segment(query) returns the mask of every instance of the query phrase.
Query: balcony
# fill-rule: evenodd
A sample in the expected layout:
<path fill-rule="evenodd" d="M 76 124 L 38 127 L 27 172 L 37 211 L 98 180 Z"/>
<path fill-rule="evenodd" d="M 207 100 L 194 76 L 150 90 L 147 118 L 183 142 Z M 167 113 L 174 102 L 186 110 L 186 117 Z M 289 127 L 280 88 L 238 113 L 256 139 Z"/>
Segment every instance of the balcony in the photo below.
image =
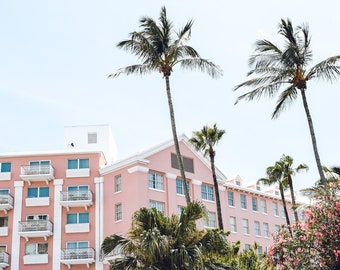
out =
<path fill-rule="evenodd" d="M 29 182 L 29 186 L 32 182 L 38 182 L 45 181 L 47 185 L 49 181 L 54 179 L 54 168 L 50 165 L 29 165 L 27 166 L 21 166 L 21 171 L 20 178 L 25 181 Z"/>
<path fill-rule="evenodd" d="M 7 211 L 13 209 L 13 197 L 9 194 L 5 194 L 7 195 L 0 195 L 0 211 L 4 211 L 5 213 L 6 215 L 7 213 Z"/>
<path fill-rule="evenodd" d="M 93 195 L 91 191 L 89 190 L 84 190 L 80 191 L 78 190 L 76 191 L 62 191 L 61 193 L 60 204 L 64 207 L 66 207 L 68 212 L 70 207 L 84 207 L 87 211 L 87 208 L 93 204 Z"/>
<path fill-rule="evenodd" d="M 2 269 L 9 266 L 9 254 L 5 252 L 1 251 L 0 254 L 0 269 Z"/>
<path fill-rule="evenodd" d="M 72 265 L 77 265 L 84 264 L 89 268 L 91 264 L 95 262 L 95 250 L 92 248 L 80 248 L 78 249 L 62 249 L 61 252 L 61 258 L 60 262 L 66 265 L 67 265 L 68 269 L 70 269 Z"/>
<path fill-rule="evenodd" d="M 30 220 L 28 221 L 19 221 L 19 225 L 18 234 L 26 239 L 27 242 L 29 238 L 43 237 L 46 241 L 48 236 L 49 237 L 53 234 L 52 229 L 52 223 L 48 220 Z"/>

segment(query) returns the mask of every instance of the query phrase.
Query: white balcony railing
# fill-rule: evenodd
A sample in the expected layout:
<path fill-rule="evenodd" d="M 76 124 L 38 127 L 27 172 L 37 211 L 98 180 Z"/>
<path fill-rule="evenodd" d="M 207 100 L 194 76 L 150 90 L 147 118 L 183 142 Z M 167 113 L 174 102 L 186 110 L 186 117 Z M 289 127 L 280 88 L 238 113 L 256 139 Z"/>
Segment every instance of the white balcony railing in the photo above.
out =
<path fill-rule="evenodd" d="M 9 194 L 5 194 L 7 195 L 0 195 L 0 210 L 4 211 L 7 215 L 7 211 L 11 209 L 13 209 L 13 197 Z"/>
<path fill-rule="evenodd" d="M 24 181 L 28 181 L 30 185 L 32 181 L 33 182 L 46 181 L 47 185 L 49 180 L 55 179 L 54 178 L 54 169 L 52 165 L 29 165 L 27 166 L 21 166 L 21 172 L 20 176 Z"/>
<path fill-rule="evenodd" d="M 78 191 L 62 191 L 60 194 L 60 204 L 65 207 L 66 207 L 68 212 L 70 207 L 84 207 L 87 211 L 87 208 L 93 204 L 93 195 L 91 191 L 90 190 L 86 190 L 80 191 L 76 190 Z"/>
<path fill-rule="evenodd" d="M 89 268 L 90 264 L 95 262 L 95 250 L 92 248 L 80 248 L 76 249 L 62 249 L 61 252 L 61 258 L 60 262 L 68 266 L 69 270 L 71 266 L 72 265 L 78 265 L 83 264 L 87 265 L 87 268 Z"/>
<path fill-rule="evenodd" d="M 51 221 L 47 220 L 30 220 L 28 221 L 19 221 L 19 227 L 18 231 L 19 235 L 23 237 L 28 241 L 29 238 L 34 237 L 43 237 L 47 241 L 47 237 L 51 236 L 53 234 L 52 229 L 53 226 Z"/>
<path fill-rule="evenodd" d="M 3 251 L 1 251 L 0 254 L 0 269 L 4 268 L 9 266 L 9 254 Z"/>

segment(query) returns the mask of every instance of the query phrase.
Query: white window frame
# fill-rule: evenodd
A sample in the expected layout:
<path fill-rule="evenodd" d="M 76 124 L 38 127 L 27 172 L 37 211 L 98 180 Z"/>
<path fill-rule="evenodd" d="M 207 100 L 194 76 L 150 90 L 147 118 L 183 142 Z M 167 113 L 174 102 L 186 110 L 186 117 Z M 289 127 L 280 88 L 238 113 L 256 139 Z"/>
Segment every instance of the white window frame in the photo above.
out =
<path fill-rule="evenodd" d="M 243 234 L 245 235 L 249 235 L 249 220 L 247 219 L 242 219 Z"/>
<path fill-rule="evenodd" d="M 269 224 L 265 222 L 263 224 L 263 235 L 265 238 L 269 238 Z"/>
<path fill-rule="evenodd" d="M 254 228 L 255 236 L 261 236 L 261 231 L 260 222 L 258 221 L 254 221 Z"/>
<path fill-rule="evenodd" d="M 155 172 L 149 172 L 148 177 L 148 184 L 149 188 L 155 190 L 159 190 L 164 191 L 164 178 L 162 174 Z"/>
<path fill-rule="evenodd" d="M 205 220 L 204 218 L 204 226 L 208 228 L 216 228 L 216 213 L 214 212 L 208 211 L 208 216 Z"/>
<path fill-rule="evenodd" d="M 257 197 L 252 197 L 252 211 L 257 212 L 258 212 L 258 201 Z"/>
<path fill-rule="evenodd" d="M 46 242 L 42 242 L 44 243 L 26 243 L 25 246 L 25 255 L 37 255 L 48 254 L 48 243 Z M 28 253 L 27 251 L 27 247 L 30 246 L 35 246 L 34 249 L 34 253 Z M 46 253 L 40 253 L 39 250 L 39 246 L 41 249 L 41 246 L 46 246 Z"/>
<path fill-rule="evenodd" d="M 229 219 L 230 227 L 230 231 L 236 233 L 237 231 L 236 217 L 232 216 L 230 216 Z"/>
<path fill-rule="evenodd" d="M 267 201 L 265 199 L 261 199 L 260 202 L 261 211 L 263 214 L 267 214 Z"/>
<path fill-rule="evenodd" d="M 123 191 L 122 190 L 122 178 L 121 174 L 117 175 L 116 175 L 114 179 L 114 181 L 115 193 Z"/>
<path fill-rule="evenodd" d="M 279 215 L 278 203 L 276 202 L 272 202 L 273 212 L 274 216 L 278 217 Z"/>
<path fill-rule="evenodd" d="M 150 203 L 150 208 L 154 208 L 158 211 L 162 212 L 164 215 L 165 211 L 165 203 L 163 202 L 158 201 L 150 200 L 149 205 Z"/>
<path fill-rule="evenodd" d="M 66 218 L 66 225 L 84 224 L 89 224 L 90 222 L 90 217 L 89 212 L 76 212 L 74 213 L 67 213 Z M 76 213 L 77 222 L 75 223 L 68 223 L 68 215 L 75 215 Z M 80 224 L 80 214 L 87 214 L 88 218 L 88 222 L 81 222 Z"/>
<path fill-rule="evenodd" d="M 123 215 L 122 208 L 122 203 L 117 203 L 119 204 L 115 204 L 115 221 L 117 222 L 122 220 L 122 213 Z"/>
<path fill-rule="evenodd" d="M 201 187 L 201 192 L 202 200 L 211 201 L 215 201 L 214 196 L 214 188 L 212 186 L 208 185 L 206 185 L 202 184 Z"/>
<path fill-rule="evenodd" d="M 228 191 L 227 193 L 228 199 L 228 206 L 234 207 L 235 206 L 234 197 L 234 193 L 232 191 Z"/>

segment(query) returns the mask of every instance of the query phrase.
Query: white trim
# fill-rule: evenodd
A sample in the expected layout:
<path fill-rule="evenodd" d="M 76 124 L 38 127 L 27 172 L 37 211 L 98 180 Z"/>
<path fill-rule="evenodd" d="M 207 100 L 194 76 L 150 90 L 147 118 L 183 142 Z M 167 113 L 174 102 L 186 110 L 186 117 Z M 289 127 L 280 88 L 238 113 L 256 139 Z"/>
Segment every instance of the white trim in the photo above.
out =
<path fill-rule="evenodd" d="M 128 169 L 128 173 L 141 172 L 147 173 L 149 170 L 149 168 L 141 166 L 135 166 L 133 167 L 132 167 Z"/>
<path fill-rule="evenodd" d="M 61 266 L 60 262 L 61 254 L 61 245 L 62 223 L 62 208 L 60 204 L 60 194 L 62 190 L 63 180 L 64 179 L 54 179 L 53 183 L 54 185 L 54 206 L 53 237 L 53 248 L 52 265 L 52 269 L 55 270 L 60 270 Z"/>
<path fill-rule="evenodd" d="M 167 173 L 165 174 L 166 178 L 171 179 L 176 179 L 177 177 L 177 175 L 169 173 Z"/>
<path fill-rule="evenodd" d="M 22 181 L 14 181 L 14 185 L 15 189 L 14 194 L 14 204 L 15 206 L 13 212 L 13 217 L 12 240 L 11 262 L 11 270 L 19 270 L 19 264 L 20 256 L 19 258 L 20 242 L 20 237 L 18 233 L 18 223 L 21 219 L 22 211 L 22 206 L 23 190 L 24 182 Z"/>
<path fill-rule="evenodd" d="M 202 181 L 201 180 L 193 179 L 192 179 L 191 183 L 194 185 L 200 185 L 198 186 L 202 185 Z"/>
<path fill-rule="evenodd" d="M 226 187 L 218 185 L 218 190 L 221 191 L 225 191 L 226 189 Z"/>
<path fill-rule="evenodd" d="M 102 177 L 96 177 L 94 178 L 95 186 L 95 195 L 96 193 L 95 200 L 95 253 L 95 270 L 103 270 L 103 263 L 100 259 L 100 252 L 101 244 L 103 240 L 104 215 L 104 203 L 103 199 L 104 193 L 104 178 Z"/>

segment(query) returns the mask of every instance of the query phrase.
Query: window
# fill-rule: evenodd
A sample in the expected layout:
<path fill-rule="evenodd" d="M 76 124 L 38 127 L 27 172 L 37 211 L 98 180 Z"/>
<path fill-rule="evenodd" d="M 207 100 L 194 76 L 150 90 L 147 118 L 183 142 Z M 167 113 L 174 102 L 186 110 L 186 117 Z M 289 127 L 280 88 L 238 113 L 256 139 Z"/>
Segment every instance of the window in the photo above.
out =
<path fill-rule="evenodd" d="M 179 179 L 176 179 L 176 193 L 180 195 L 184 195 L 184 185 L 183 180 Z M 190 183 L 191 182 L 187 181 L 187 185 L 189 193 L 190 195 Z"/>
<path fill-rule="evenodd" d="M 184 170 L 191 173 L 194 173 L 193 159 L 185 157 L 182 156 L 183 162 Z M 177 156 L 176 154 L 172 153 L 171 154 L 171 164 L 172 168 L 179 169 L 178 161 Z"/>
<path fill-rule="evenodd" d="M 267 223 L 263 223 L 263 236 L 267 238 L 269 238 L 269 224 Z"/>
<path fill-rule="evenodd" d="M 165 203 L 163 202 L 154 201 L 150 201 L 150 208 L 154 208 L 159 211 L 163 213 L 165 213 Z"/>
<path fill-rule="evenodd" d="M 89 223 L 89 213 L 71 213 L 67 214 L 67 224 L 82 224 Z"/>
<path fill-rule="evenodd" d="M 88 158 L 86 159 L 72 159 L 68 160 L 68 169 L 85 169 L 89 168 L 89 160 Z"/>
<path fill-rule="evenodd" d="M 9 193 L 9 189 L 0 189 L 0 195 L 8 195 Z"/>
<path fill-rule="evenodd" d="M 95 132 L 89 132 L 88 135 L 88 144 L 97 144 L 97 133 Z"/>
<path fill-rule="evenodd" d="M 258 211 L 258 206 L 257 199 L 258 198 L 252 197 L 252 210 L 254 211 Z"/>
<path fill-rule="evenodd" d="M 122 182 L 121 175 L 116 175 L 115 178 L 114 182 L 115 188 L 115 192 L 120 192 L 121 190 L 121 186 Z"/>
<path fill-rule="evenodd" d="M 261 191 L 261 186 L 257 185 L 256 184 L 256 189 L 257 191 Z"/>
<path fill-rule="evenodd" d="M 280 231 L 280 227 L 281 229 L 280 225 L 275 225 L 275 227 L 274 225 L 275 229 L 276 232 Z"/>
<path fill-rule="evenodd" d="M 26 243 L 25 248 L 25 255 L 33 255 L 44 254 L 48 254 L 48 243 Z"/>
<path fill-rule="evenodd" d="M 4 216 L 2 217 L 0 217 L 0 227 L 8 227 L 8 217 Z"/>
<path fill-rule="evenodd" d="M 262 247 L 260 246 L 258 247 L 257 247 L 256 251 L 258 256 L 261 257 L 263 250 L 262 252 Z"/>
<path fill-rule="evenodd" d="M 216 216 L 215 212 L 208 212 L 208 218 L 204 220 L 204 226 L 207 227 L 212 228 L 216 228 Z"/>
<path fill-rule="evenodd" d="M 163 177 L 161 174 L 150 172 L 149 175 L 149 188 L 160 190 L 164 190 Z"/>
<path fill-rule="evenodd" d="M 40 215 L 30 215 L 26 216 L 26 219 L 27 221 L 32 220 L 48 220 L 48 215 L 44 214 Z"/>
<path fill-rule="evenodd" d="M 278 196 L 280 195 L 280 192 L 277 190 L 275 190 L 274 193 L 277 197 Z"/>
<path fill-rule="evenodd" d="M 241 208 L 243 209 L 247 209 L 246 195 L 242 194 L 240 194 Z"/>
<path fill-rule="evenodd" d="M 243 229 L 243 233 L 248 235 L 249 233 L 249 223 L 248 219 L 243 219 L 242 221 Z"/>
<path fill-rule="evenodd" d="M 261 212 L 265 214 L 267 214 L 267 207 L 266 200 L 262 199 L 261 199 L 260 203 L 261 207 Z"/>
<path fill-rule="evenodd" d="M 229 191 L 228 192 L 228 205 L 230 206 L 234 206 L 234 196 L 233 192 Z"/>
<path fill-rule="evenodd" d="M 7 245 L 0 245 L 0 252 L 7 252 Z"/>
<path fill-rule="evenodd" d="M 212 186 L 202 185 L 201 186 L 201 193 L 202 199 L 212 201 L 214 201 L 213 187 Z"/>
<path fill-rule="evenodd" d="M 86 185 L 80 185 L 78 186 L 69 186 L 67 187 L 68 191 L 88 191 L 89 187 Z"/>
<path fill-rule="evenodd" d="M 178 215 L 180 216 L 181 215 L 183 210 L 184 210 L 184 206 L 180 206 L 180 205 L 176 208 L 178 208 Z"/>
<path fill-rule="evenodd" d="M 283 205 L 280 205 L 281 211 L 281 216 L 283 217 L 287 216 L 285 214 L 285 211 Z"/>
<path fill-rule="evenodd" d="M 250 245 L 249 244 L 245 244 L 245 250 L 248 251 L 250 250 Z"/>
<path fill-rule="evenodd" d="M 118 204 L 116 204 L 115 207 L 115 221 L 121 221 L 122 219 L 122 204 L 120 203 Z"/>
<path fill-rule="evenodd" d="M 79 241 L 75 242 L 67 242 L 66 244 L 66 248 L 69 249 L 77 249 L 88 248 L 89 246 L 89 242 L 87 241 Z"/>
<path fill-rule="evenodd" d="M 231 217 L 229 218 L 230 224 L 230 228 L 231 232 L 237 232 L 236 219 L 236 217 Z"/>
<path fill-rule="evenodd" d="M 255 235 L 257 236 L 261 236 L 260 223 L 259 221 L 254 221 L 254 225 Z"/>
<path fill-rule="evenodd" d="M 236 185 L 241 186 L 241 182 L 237 180 L 236 183 Z"/>
<path fill-rule="evenodd" d="M 278 204 L 276 202 L 272 202 L 272 204 L 274 216 L 279 216 L 278 208 Z"/>
<path fill-rule="evenodd" d="M 0 163 L 0 173 L 11 172 L 11 163 L 9 162 L 2 162 L 4 163 Z"/>
<path fill-rule="evenodd" d="M 27 198 L 40 198 L 49 197 L 49 187 L 37 187 L 33 188 L 28 188 Z"/>

